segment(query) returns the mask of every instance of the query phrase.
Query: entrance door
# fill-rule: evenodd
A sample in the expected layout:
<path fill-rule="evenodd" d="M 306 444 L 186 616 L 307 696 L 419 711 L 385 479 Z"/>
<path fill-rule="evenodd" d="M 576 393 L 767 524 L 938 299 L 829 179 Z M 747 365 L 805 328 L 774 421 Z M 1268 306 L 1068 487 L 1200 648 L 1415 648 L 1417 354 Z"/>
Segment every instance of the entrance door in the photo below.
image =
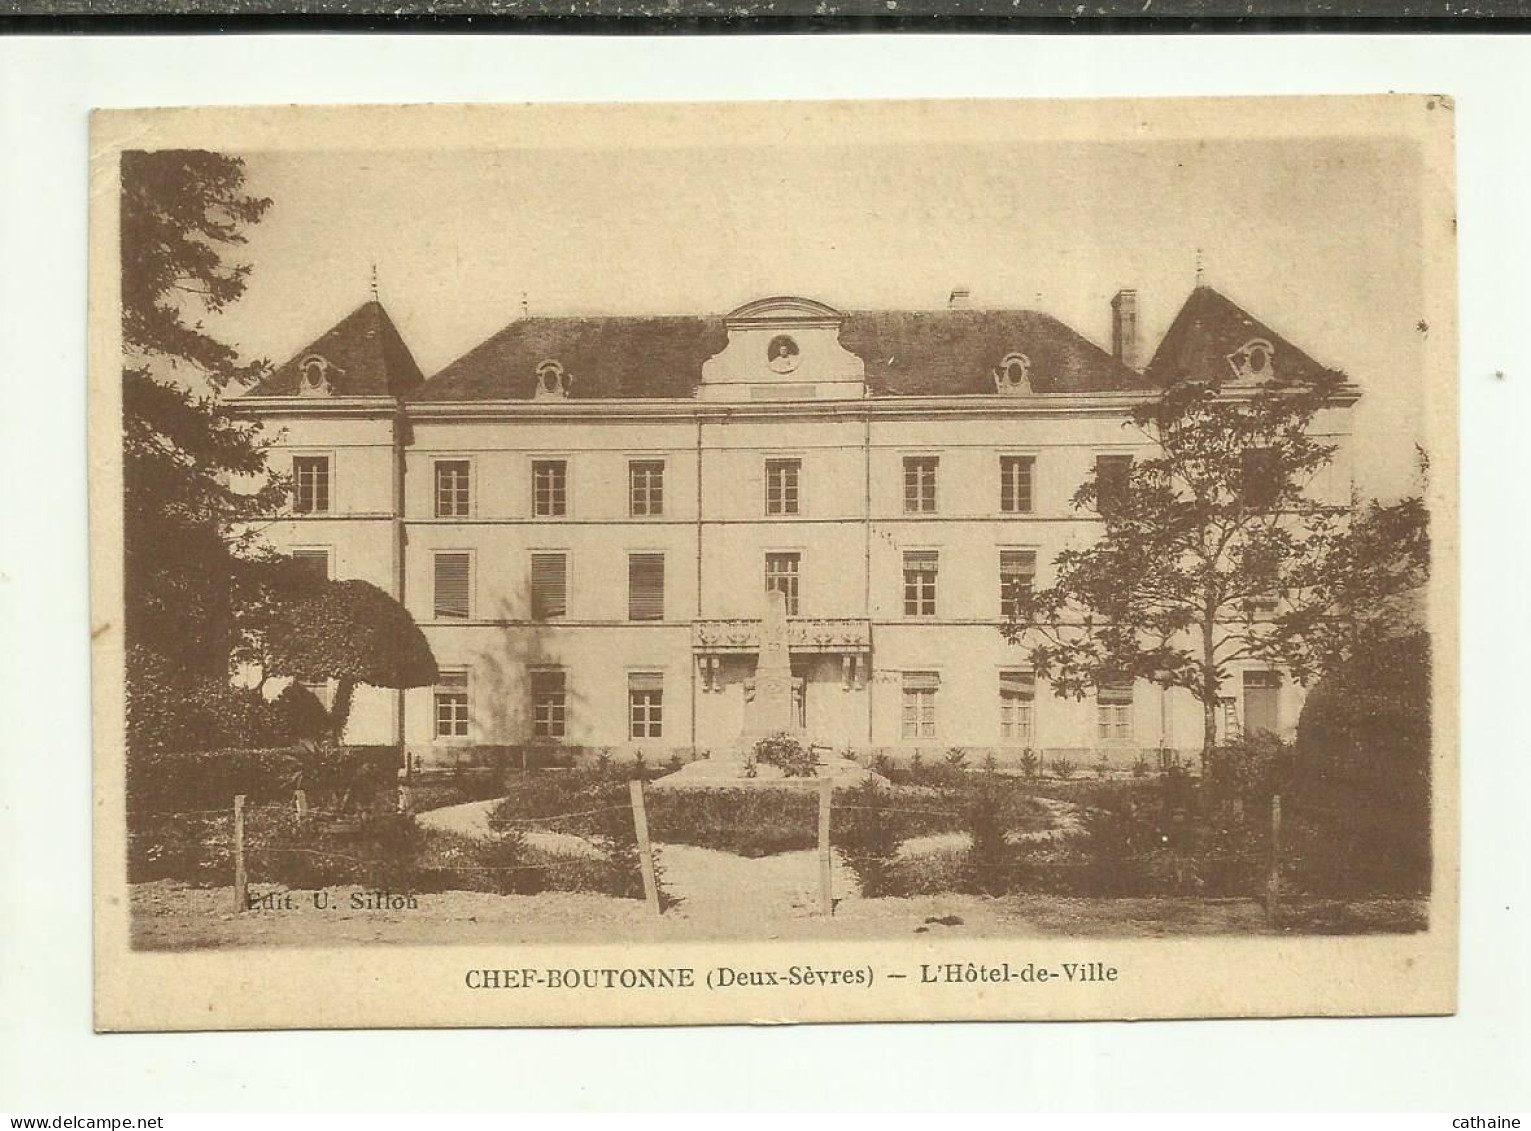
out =
<path fill-rule="evenodd" d="M 1277 734 L 1280 728 L 1279 709 L 1280 679 L 1278 673 L 1266 671 L 1252 671 L 1243 673 L 1244 717 L 1244 729 L 1246 734 L 1253 734 L 1259 730 Z"/>

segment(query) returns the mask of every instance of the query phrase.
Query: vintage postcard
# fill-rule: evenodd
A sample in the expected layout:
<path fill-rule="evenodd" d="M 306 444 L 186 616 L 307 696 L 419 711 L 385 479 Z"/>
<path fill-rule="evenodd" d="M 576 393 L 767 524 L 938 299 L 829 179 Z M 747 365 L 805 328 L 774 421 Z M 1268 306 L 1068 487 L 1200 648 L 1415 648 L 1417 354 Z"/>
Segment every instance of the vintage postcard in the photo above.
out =
<path fill-rule="evenodd" d="M 249 108 L 100 111 L 92 124 L 91 450 L 96 748 L 96 1009 L 100 1030 L 1427 1014 L 1455 1010 L 1457 928 L 1456 280 L 1452 100 L 1423 95 L 1270 99 Z"/>

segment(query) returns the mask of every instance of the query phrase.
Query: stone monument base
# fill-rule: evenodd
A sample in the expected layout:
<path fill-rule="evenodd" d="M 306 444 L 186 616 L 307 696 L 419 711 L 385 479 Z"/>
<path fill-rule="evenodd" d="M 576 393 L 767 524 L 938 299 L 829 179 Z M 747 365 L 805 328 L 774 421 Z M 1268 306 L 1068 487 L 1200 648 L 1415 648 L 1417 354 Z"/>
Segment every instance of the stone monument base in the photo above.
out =
<path fill-rule="evenodd" d="M 747 747 L 729 752 L 713 751 L 711 757 L 689 763 L 679 770 L 649 782 L 650 789 L 668 789 L 745 788 L 753 786 L 784 788 L 811 788 L 826 779 L 835 786 L 849 788 L 874 780 L 880 787 L 890 784 L 882 776 L 852 760 L 833 754 L 824 755 L 816 766 L 816 776 L 788 778 L 778 766 L 757 762 L 754 777 L 745 776 L 750 751 Z"/>

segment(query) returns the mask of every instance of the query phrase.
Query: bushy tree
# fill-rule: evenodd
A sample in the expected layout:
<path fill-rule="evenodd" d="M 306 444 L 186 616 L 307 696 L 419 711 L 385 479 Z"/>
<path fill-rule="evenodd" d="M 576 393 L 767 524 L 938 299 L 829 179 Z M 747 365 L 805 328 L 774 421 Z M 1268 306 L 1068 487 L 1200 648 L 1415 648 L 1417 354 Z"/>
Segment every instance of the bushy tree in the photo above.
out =
<path fill-rule="evenodd" d="M 263 632 L 265 670 L 267 675 L 290 676 L 307 683 L 335 678 L 339 683 L 331 715 L 332 734 L 338 743 L 343 735 L 357 684 L 397 689 L 431 685 L 438 677 L 436 661 L 422 631 L 402 604 L 375 586 L 361 580 L 315 580 L 291 593 L 276 605 Z"/>
<path fill-rule="evenodd" d="M 1124 477 L 1102 481 L 1097 469 L 1075 493 L 1075 508 L 1100 513 L 1105 530 L 1092 546 L 1060 552 L 1053 586 L 1013 593 L 1012 615 L 1001 627 L 1008 639 L 1032 643 L 1031 660 L 1060 694 L 1080 696 L 1110 680 L 1143 679 L 1189 691 L 1203 705 L 1203 757 L 1216 745 L 1216 704 L 1233 663 L 1253 659 L 1283 666 L 1302 682 L 1313 678 L 1347 632 L 1343 626 L 1360 593 L 1374 599 L 1409 585 L 1408 570 L 1395 569 L 1391 513 L 1353 531 L 1350 506 L 1327 503 L 1310 494 L 1311 481 L 1332 461 L 1335 447 L 1312 434 L 1313 419 L 1330 403 L 1343 378 L 1332 372 L 1313 382 L 1225 388 L 1220 382 L 1179 381 L 1134 410 L 1129 424 L 1153 443 L 1151 455 L 1134 461 Z"/>

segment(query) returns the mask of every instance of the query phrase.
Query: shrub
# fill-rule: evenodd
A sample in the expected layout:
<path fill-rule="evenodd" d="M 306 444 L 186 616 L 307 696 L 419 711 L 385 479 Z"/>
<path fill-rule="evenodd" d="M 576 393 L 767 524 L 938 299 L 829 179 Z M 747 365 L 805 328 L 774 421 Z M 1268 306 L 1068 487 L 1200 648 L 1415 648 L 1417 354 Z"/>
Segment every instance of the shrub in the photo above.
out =
<path fill-rule="evenodd" d="M 753 757 L 756 762 L 774 765 L 781 769 L 784 777 L 806 777 L 817 776 L 816 761 L 812 751 L 790 735 L 780 733 L 760 738 L 753 747 Z"/>
<path fill-rule="evenodd" d="M 985 894 L 997 894 L 1008 889 L 1013 879 L 1007 874 L 1014 865 L 1005 837 L 1006 832 L 1004 794 L 993 779 L 986 775 L 968 795 L 965 813 L 968 832 L 971 838 L 969 854 L 969 889 Z"/>
<path fill-rule="evenodd" d="M 1140 753 L 1135 759 L 1132 768 L 1132 774 L 1134 778 L 1141 779 L 1147 777 L 1149 770 L 1149 764 L 1146 758 Z"/>
<path fill-rule="evenodd" d="M 1024 778 L 1033 779 L 1037 777 L 1039 768 L 1039 757 L 1032 748 L 1028 747 L 1023 750 L 1021 757 L 1021 764 Z"/>
<path fill-rule="evenodd" d="M 1052 764 L 1052 773 L 1061 780 L 1067 781 L 1072 777 L 1077 767 L 1072 761 L 1066 758 L 1056 758 Z"/>
<path fill-rule="evenodd" d="M 1236 800 L 1255 805 L 1268 804 L 1272 794 L 1282 791 L 1290 779 L 1292 763 L 1292 748 L 1275 735 L 1265 731 L 1258 731 L 1235 741 L 1224 743 L 1209 752 L 1204 764 L 1204 785 L 1215 800 L 1224 803 Z"/>
<path fill-rule="evenodd" d="M 812 848 L 817 844 L 817 799 L 812 790 L 742 787 L 730 789 L 654 789 L 646 797 L 651 836 L 658 841 L 692 845 L 753 857 Z"/>
<path fill-rule="evenodd" d="M 855 875 L 863 897 L 873 898 L 896 893 L 891 880 L 891 870 L 901 839 L 896 828 L 896 816 L 887 811 L 888 795 L 871 779 L 843 793 L 843 800 L 837 799 L 836 819 L 831 826 L 831 837 Z"/>
<path fill-rule="evenodd" d="M 967 752 L 964 748 L 955 746 L 948 749 L 945 756 L 946 764 L 950 767 L 960 769 L 965 765 L 967 758 Z M 992 758 L 992 754 L 988 756 Z"/>

